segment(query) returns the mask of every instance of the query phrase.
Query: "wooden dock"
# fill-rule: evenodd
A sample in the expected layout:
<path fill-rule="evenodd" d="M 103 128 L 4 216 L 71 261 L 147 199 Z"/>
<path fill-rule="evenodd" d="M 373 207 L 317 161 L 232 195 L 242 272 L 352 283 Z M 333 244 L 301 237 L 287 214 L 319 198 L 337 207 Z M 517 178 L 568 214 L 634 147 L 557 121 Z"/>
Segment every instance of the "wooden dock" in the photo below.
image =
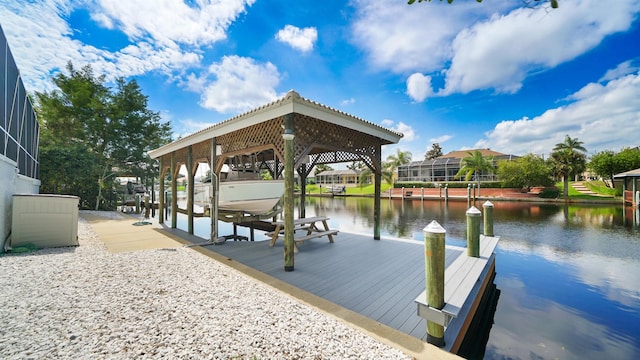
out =
<path fill-rule="evenodd" d="M 424 245 L 419 241 L 384 237 L 380 240 L 375 240 L 370 236 L 348 233 L 341 230 L 332 244 L 323 238 L 307 241 L 299 245 L 299 251 L 295 256 L 295 271 L 284 272 L 283 243 L 277 242 L 270 248 L 267 236 L 264 241 L 246 242 L 230 242 L 216 246 L 204 246 L 203 250 L 218 253 L 231 261 L 235 261 L 380 323 L 426 342 L 426 320 L 418 315 L 416 297 L 424 297 L 425 286 Z M 481 236 L 481 258 L 468 258 L 466 248 L 446 245 L 446 265 L 445 276 L 448 282 L 445 287 L 450 303 L 443 311 L 450 319 L 445 335 L 446 350 L 456 353 L 487 285 L 493 281 L 495 258 L 493 253 L 499 238 Z M 202 239 L 190 236 L 179 229 L 168 230 L 189 241 L 202 243 Z"/>

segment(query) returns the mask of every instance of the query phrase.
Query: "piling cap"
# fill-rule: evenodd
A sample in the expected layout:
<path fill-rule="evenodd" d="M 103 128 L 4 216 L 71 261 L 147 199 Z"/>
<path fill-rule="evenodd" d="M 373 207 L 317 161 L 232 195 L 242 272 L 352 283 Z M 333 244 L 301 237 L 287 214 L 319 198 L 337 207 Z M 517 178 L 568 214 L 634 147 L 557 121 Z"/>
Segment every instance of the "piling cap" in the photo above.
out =
<path fill-rule="evenodd" d="M 481 211 L 474 206 L 473 206 L 469 208 L 466 213 L 467 215 L 476 216 L 476 215 L 479 216 L 481 215 Z"/>
<path fill-rule="evenodd" d="M 432 222 L 423 229 L 423 232 L 428 233 L 446 233 L 446 231 L 437 221 L 433 220 Z"/>
<path fill-rule="evenodd" d="M 483 205 L 484 208 L 488 207 L 492 207 L 494 206 L 493 203 L 487 200 Z"/>

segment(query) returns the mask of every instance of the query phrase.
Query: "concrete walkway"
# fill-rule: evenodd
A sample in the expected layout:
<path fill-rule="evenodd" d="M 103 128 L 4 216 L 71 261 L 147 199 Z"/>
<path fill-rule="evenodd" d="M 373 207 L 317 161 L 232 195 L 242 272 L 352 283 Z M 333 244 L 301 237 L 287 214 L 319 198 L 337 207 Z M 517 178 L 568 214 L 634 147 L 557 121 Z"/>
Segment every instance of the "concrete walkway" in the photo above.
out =
<path fill-rule="evenodd" d="M 80 211 L 79 216 L 88 221 L 106 247 L 109 252 L 114 253 L 165 248 L 177 248 L 183 246 L 183 244 L 166 232 L 161 230 L 162 228 L 155 219 L 144 219 L 141 221 L 139 216 L 135 217 L 120 213 L 113 213 L 121 215 L 121 218 L 111 218 L 98 215 L 89 211 Z"/>

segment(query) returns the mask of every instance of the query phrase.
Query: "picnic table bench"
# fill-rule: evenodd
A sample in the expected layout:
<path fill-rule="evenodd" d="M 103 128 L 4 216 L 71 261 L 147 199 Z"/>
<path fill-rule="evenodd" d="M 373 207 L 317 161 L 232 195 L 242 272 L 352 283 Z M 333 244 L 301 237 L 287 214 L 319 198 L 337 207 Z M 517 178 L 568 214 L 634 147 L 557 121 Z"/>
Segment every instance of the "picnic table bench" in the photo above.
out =
<path fill-rule="evenodd" d="M 312 217 L 306 218 L 294 219 L 294 251 L 297 252 L 297 245 L 298 243 L 302 244 L 305 240 L 327 236 L 330 243 L 334 243 L 333 236 L 337 234 L 339 230 L 334 230 L 330 229 L 327 222 L 330 219 L 327 217 Z M 273 247 L 278 239 L 284 239 L 284 220 L 279 220 L 271 223 L 277 226 L 273 232 L 269 232 L 265 235 L 271 236 L 269 247 Z M 307 232 L 302 235 L 295 235 L 298 230 L 303 230 Z M 322 228 L 318 227 L 318 223 L 322 223 Z"/>

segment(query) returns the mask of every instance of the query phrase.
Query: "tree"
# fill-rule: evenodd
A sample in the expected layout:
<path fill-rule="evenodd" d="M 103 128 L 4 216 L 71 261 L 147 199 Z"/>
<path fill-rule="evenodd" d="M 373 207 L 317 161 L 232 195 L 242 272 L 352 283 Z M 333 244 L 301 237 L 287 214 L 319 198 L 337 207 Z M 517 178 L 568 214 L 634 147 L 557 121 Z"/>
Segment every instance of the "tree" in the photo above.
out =
<path fill-rule="evenodd" d="M 50 92 L 36 93 L 37 103 L 36 109 L 41 127 L 41 147 L 49 151 L 42 154 L 40 163 L 57 162 L 52 156 L 57 153 L 73 153 L 79 146 L 92 156 L 94 165 L 91 171 L 85 167 L 84 183 L 96 187 L 94 209 L 99 208 L 103 199 L 102 190 L 111 188 L 115 177 L 120 174 L 148 179 L 157 172 L 146 152 L 171 141 L 171 132 L 169 123 L 161 123 L 159 114 L 147 109 L 147 97 L 143 95 L 136 81 L 127 82 L 122 78 L 117 78 L 114 91 L 104 85 L 105 76 L 95 76 L 91 67 L 87 65 L 78 71 L 70 61 L 66 69 L 68 73 L 59 73 L 51 79 L 58 88 Z M 66 181 L 66 186 L 75 182 L 70 178 L 64 179 L 65 174 L 55 169 L 42 170 L 41 179 L 56 178 L 59 185 Z M 83 204 L 88 204 L 89 200 L 83 197 Z"/>
<path fill-rule="evenodd" d="M 617 172 L 623 172 L 640 168 L 640 147 L 632 148 L 626 147 L 621 150 L 616 156 L 616 160 L 620 165 L 620 171 Z"/>
<path fill-rule="evenodd" d="M 329 171 L 333 170 L 333 168 L 326 164 L 316 164 L 314 170 L 314 176 L 316 176 L 320 173 L 325 171 Z"/>
<path fill-rule="evenodd" d="M 368 166 L 362 161 L 355 161 L 348 165 L 347 164 L 347 169 L 351 170 L 358 171 L 364 170 Z"/>
<path fill-rule="evenodd" d="M 552 8 L 554 8 L 554 9 L 559 7 L 558 0 L 548 0 L 550 3 Z M 522 0 L 526 5 L 530 5 L 533 2 L 538 2 L 541 0 Z M 408 4 L 413 4 L 417 0 L 408 0 Z M 422 2 L 425 1 L 431 2 L 431 0 L 418 0 L 418 2 Z M 453 3 L 453 0 L 446 0 L 449 4 Z M 479 3 L 483 2 L 481 1 L 483 0 L 475 0 Z M 541 1 L 545 1 L 547 0 L 543 0 Z"/>
<path fill-rule="evenodd" d="M 66 146 L 53 146 L 49 145 L 41 146 L 39 150 L 40 156 L 41 185 L 40 190 L 43 193 L 49 193 L 80 196 L 80 208 L 89 208 L 88 199 L 94 199 L 97 194 L 97 189 L 95 181 L 88 182 L 87 177 L 97 178 L 101 170 L 97 164 L 97 159 L 91 151 L 81 144 L 70 144 Z"/>
<path fill-rule="evenodd" d="M 480 173 L 485 172 L 489 172 L 494 171 L 494 156 L 484 157 L 478 149 L 473 152 L 467 152 L 469 156 L 465 157 L 461 160 L 461 167 L 459 171 L 454 175 L 454 178 L 460 178 L 463 174 L 465 180 L 468 181 L 475 175 L 477 181 L 478 189 L 478 194 L 480 187 Z"/>
<path fill-rule="evenodd" d="M 411 152 L 407 151 L 402 151 L 399 149 L 397 149 L 396 154 L 392 154 L 388 156 L 382 167 L 383 167 L 382 175 L 388 183 L 392 183 L 393 174 L 394 174 L 399 166 L 405 165 L 411 162 L 412 156 Z"/>
<path fill-rule="evenodd" d="M 572 138 L 566 134 L 564 142 L 556 144 L 550 156 L 550 162 L 556 174 L 563 176 L 564 190 L 564 196 L 567 197 L 568 195 L 569 178 L 571 174 L 577 175 L 586 169 L 586 155 L 583 153 L 587 150 L 582 146 L 583 142 L 579 141 L 578 138 Z"/>
<path fill-rule="evenodd" d="M 533 186 L 549 186 L 553 184 L 552 170 L 546 162 L 539 156 L 532 154 L 528 154 L 514 160 L 502 160 L 498 162 L 497 171 L 497 175 L 506 187 L 524 188 L 529 189 Z"/>
<path fill-rule="evenodd" d="M 443 155 L 442 149 L 439 143 L 434 143 L 431 148 L 425 154 L 425 160 L 431 160 Z"/>
<path fill-rule="evenodd" d="M 587 167 L 596 174 L 606 180 L 612 180 L 615 174 L 635 169 L 640 168 L 640 150 L 637 148 L 627 148 L 622 149 L 618 154 L 611 150 L 604 150 L 593 155 L 590 160 Z M 605 182 L 609 186 L 610 182 Z"/>
<path fill-rule="evenodd" d="M 615 155 L 616 157 L 615 151 L 608 150 L 596 153 L 592 156 L 589 163 L 587 167 L 596 174 L 606 180 L 611 180 L 616 173 L 621 172 L 617 170 L 620 168 L 616 162 Z"/>

